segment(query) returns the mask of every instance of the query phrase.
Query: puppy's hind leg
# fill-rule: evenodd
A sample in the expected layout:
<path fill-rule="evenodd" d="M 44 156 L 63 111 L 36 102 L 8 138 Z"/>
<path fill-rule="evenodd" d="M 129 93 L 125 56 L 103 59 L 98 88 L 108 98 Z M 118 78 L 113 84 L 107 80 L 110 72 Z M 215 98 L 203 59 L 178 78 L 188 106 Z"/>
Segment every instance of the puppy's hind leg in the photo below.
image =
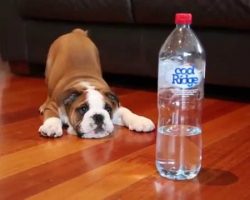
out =
<path fill-rule="evenodd" d="M 44 104 L 40 107 L 40 113 L 42 110 L 42 113 L 44 118 L 43 125 L 40 126 L 39 131 L 42 136 L 49 137 L 59 137 L 63 135 L 62 124 L 61 120 L 60 120 L 58 111 L 58 107 L 55 101 L 52 100 L 48 98 L 47 99 Z"/>

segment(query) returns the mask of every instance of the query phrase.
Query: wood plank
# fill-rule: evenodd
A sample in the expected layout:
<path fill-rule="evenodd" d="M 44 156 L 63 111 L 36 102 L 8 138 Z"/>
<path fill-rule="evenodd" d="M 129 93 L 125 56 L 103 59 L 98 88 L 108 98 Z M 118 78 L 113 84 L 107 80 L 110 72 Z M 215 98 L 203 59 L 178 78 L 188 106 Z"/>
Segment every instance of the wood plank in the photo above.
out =
<path fill-rule="evenodd" d="M 33 118 L 23 119 L 22 120 L 15 122 L 11 123 L 7 123 L 4 125 L 0 125 L 1 134 L 0 135 L 0 156 L 7 155 L 5 154 L 13 153 L 20 150 L 40 144 L 44 143 L 48 141 L 43 138 L 40 137 L 38 132 L 38 128 L 40 124 L 40 119 L 37 117 Z"/>
<path fill-rule="evenodd" d="M 105 139 L 101 140 L 80 140 L 74 136 L 72 136 L 71 139 L 65 140 L 56 139 L 58 140 L 49 140 L 45 143 L 28 148 L 9 154 L 0 157 L 0 180 L 4 178 L 21 172 L 31 168 L 39 166 L 54 160 L 70 154 L 76 152 L 105 141 Z"/>
<path fill-rule="evenodd" d="M 209 144 L 219 140 L 222 138 L 226 137 L 248 126 L 250 121 L 250 104 L 239 109 L 237 109 L 233 112 L 229 112 L 228 114 L 221 116 L 215 119 L 211 120 L 204 124 L 203 129 L 204 136 L 204 140 L 203 140 L 205 145 L 209 145 Z"/>
<path fill-rule="evenodd" d="M 241 102 L 228 101 L 219 99 L 204 99 L 203 105 L 202 116 L 202 122 L 204 123 L 211 120 L 215 119 L 228 113 L 235 111 L 236 109 L 244 107 L 244 106 L 248 104 Z"/>
<path fill-rule="evenodd" d="M 230 169 L 230 171 L 224 171 L 214 180 L 208 183 L 202 187 L 201 194 L 202 199 L 208 199 L 210 198 L 215 200 L 219 200 L 223 199 L 232 200 L 239 199 L 246 200 L 250 199 L 250 191 L 249 180 L 250 174 L 249 170 L 250 166 L 250 158 L 248 155 L 248 157 L 237 165 Z M 248 148 L 249 150 L 249 145 Z"/>
<path fill-rule="evenodd" d="M 80 199 L 84 198 L 89 199 L 94 199 L 103 198 L 108 195 L 138 181 L 144 178 L 149 174 L 154 172 L 154 161 L 150 158 L 154 156 L 154 144 L 141 150 L 124 157 L 118 160 L 97 168 L 89 172 L 51 188 L 30 198 L 31 199 L 38 199 L 55 198 Z"/>

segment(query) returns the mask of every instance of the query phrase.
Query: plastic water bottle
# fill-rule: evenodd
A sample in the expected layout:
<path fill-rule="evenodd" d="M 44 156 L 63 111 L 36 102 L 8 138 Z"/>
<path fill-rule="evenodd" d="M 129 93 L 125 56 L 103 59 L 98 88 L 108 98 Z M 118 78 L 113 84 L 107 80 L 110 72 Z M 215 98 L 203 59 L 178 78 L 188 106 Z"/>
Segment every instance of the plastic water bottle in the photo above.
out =
<path fill-rule="evenodd" d="M 158 126 L 156 148 L 156 167 L 160 175 L 167 178 L 177 180 L 183 180 L 195 178 L 200 170 L 201 166 L 202 152 L 201 123 L 202 101 L 204 94 L 205 62 L 205 53 L 198 39 L 190 27 L 192 20 L 192 15 L 188 13 L 177 13 L 175 17 L 176 27 L 164 43 L 160 50 L 159 55 L 158 78 Z"/>

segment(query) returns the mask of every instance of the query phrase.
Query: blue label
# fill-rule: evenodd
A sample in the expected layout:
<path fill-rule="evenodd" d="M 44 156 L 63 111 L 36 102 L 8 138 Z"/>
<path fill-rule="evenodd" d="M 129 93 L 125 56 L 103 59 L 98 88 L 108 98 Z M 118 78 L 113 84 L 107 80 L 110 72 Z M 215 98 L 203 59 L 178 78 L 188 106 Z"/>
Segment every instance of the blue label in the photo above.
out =
<path fill-rule="evenodd" d="M 172 74 L 172 84 L 175 85 L 180 86 L 182 87 L 186 85 L 187 88 L 191 88 L 199 84 L 199 78 L 197 73 L 195 73 L 195 69 L 197 71 L 194 66 L 190 66 L 188 67 L 179 67 L 174 70 L 174 74 Z"/>
<path fill-rule="evenodd" d="M 176 88 L 189 89 L 196 88 L 201 82 L 203 78 L 203 75 L 201 70 L 197 69 L 195 65 L 189 63 L 182 65 L 180 65 L 180 63 L 170 60 L 163 60 L 165 61 L 160 61 L 159 65 L 158 80 L 158 85 L 161 87 L 171 87 Z"/>
<path fill-rule="evenodd" d="M 195 66 L 189 64 L 181 65 L 183 66 L 176 65 L 176 62 L 166 61 L 162 67 L 163 70 L 166 65 L 166 71 L 161 71 L 166 74 L 165 75 L 165 80 L 168 87 L 176 87 L 185 89 L 189 89 L 194 88 L 200 84 L 202 78 L 202 74 L 201 73 Z"/>

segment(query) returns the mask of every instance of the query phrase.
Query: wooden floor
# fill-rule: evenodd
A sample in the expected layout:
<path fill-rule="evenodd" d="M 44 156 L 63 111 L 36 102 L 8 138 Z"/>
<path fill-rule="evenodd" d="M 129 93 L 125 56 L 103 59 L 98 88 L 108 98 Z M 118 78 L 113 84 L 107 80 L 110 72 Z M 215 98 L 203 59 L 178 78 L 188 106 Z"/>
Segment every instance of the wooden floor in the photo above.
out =
<path fill-rule="evenodd" d="M 0 81 L 0 200 L 31 199 L 51 200 L 61 199 L 79 199 L 83 200 L 105 199 L 112 200 L 121 199 L 136 200 L 159 199 L 180 200 L 184 199 L 199 200 L 203 199 L 214 200 L 237 200 L 250 199 L 250 105 L 243 102 L 206 98 L 204 103 L 203 122 L 204 131 L 203 136 L 203 168 L 198 177 L 190 181 L 170 181 L 160 177 L 155 170 L 155 141 L 156 133 L 146 134 L 138 134 L 121 127 L 115 127 L 114 136 L 106 139 L 82 139 L 66 134 L 61 139 L 49 139 L 40 137 L 37 131 L 41 121 L 38 111 L 39 106 L 45 98 L 46 90 L 43 80 L 39 78 L 32 78 L 2 75 Z M 120 87 L 112 87 L 120 97 L 122 104 L 142 115 L 149 117 L 156 123 L 157 119 L 156 100 L 156 92 L 140 89 L 132 89 Z"/>

